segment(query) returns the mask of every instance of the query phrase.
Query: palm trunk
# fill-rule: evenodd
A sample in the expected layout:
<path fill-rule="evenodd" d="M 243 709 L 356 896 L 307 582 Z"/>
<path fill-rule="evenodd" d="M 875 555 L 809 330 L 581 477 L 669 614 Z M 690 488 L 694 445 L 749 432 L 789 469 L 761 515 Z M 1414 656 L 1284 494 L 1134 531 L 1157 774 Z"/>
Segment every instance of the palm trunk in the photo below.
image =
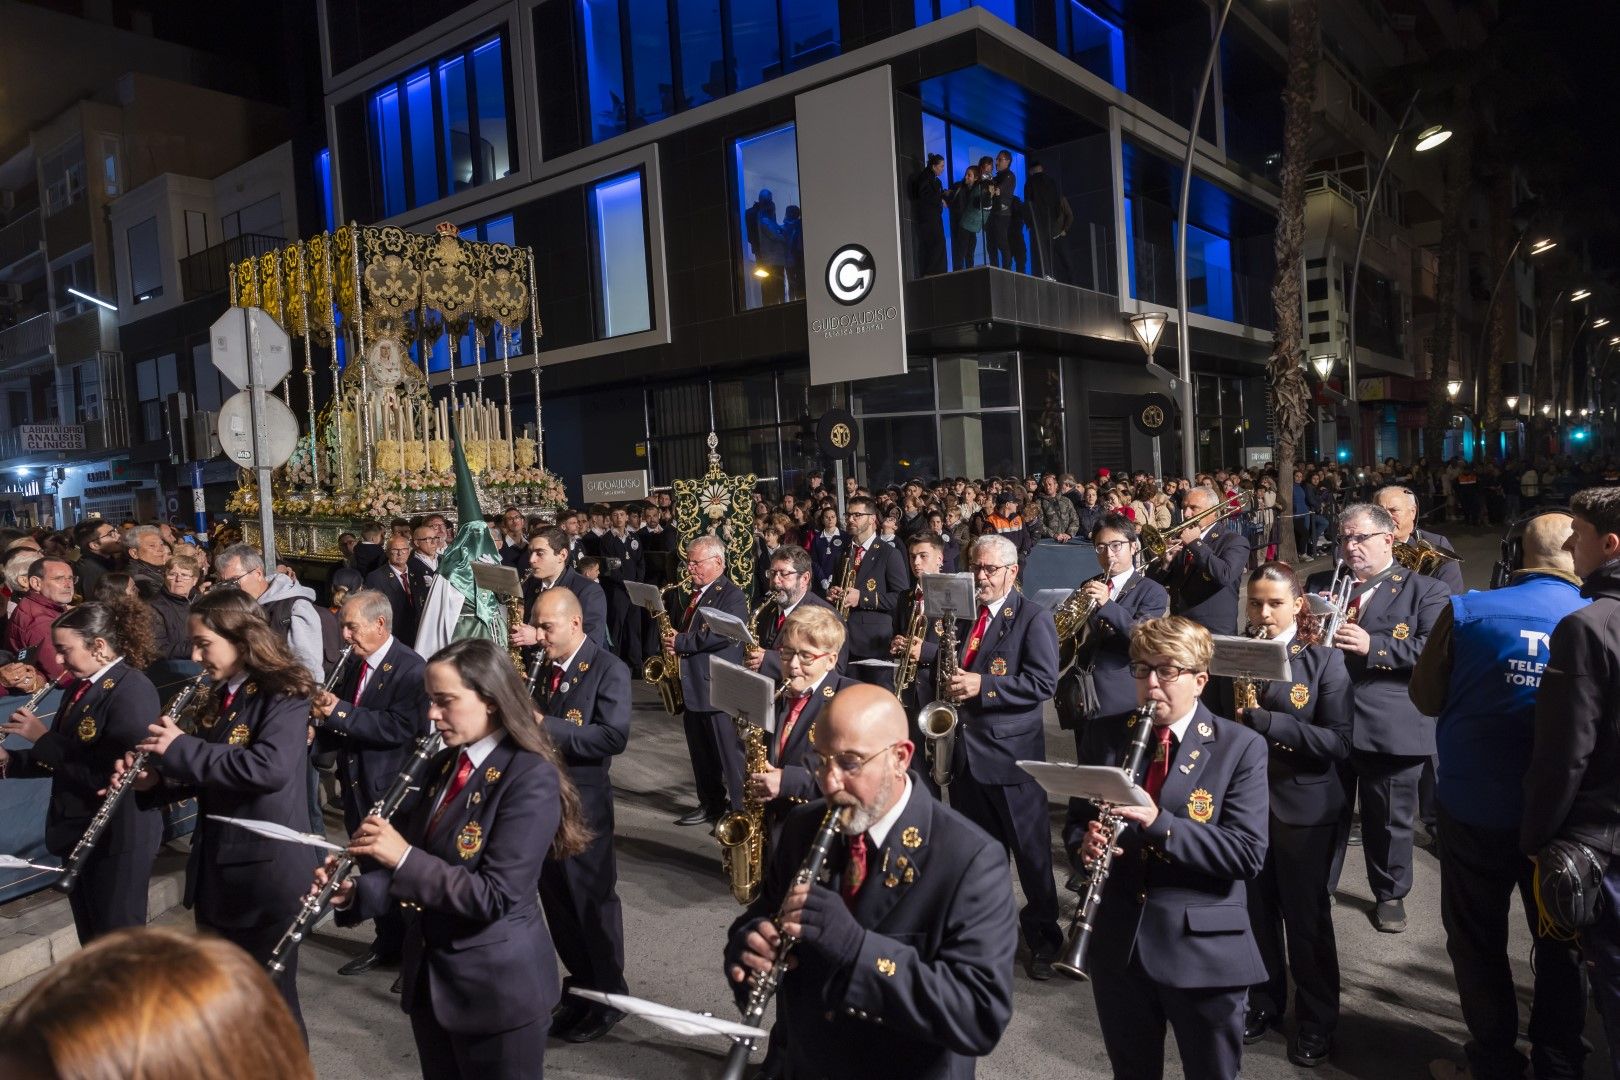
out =
<path fill-rule="evenodd" d="M 1279 558 L 1292 564 L 1298 557 L 1291 517 L 1294 467 L 1309 415 L 1310 395 L 1302 362 L 1302 266 L 1305 231 L 1305 176 L 1310 163 L 1308 144 L 1313 122 L 1312 109 L 1321 50 L 1319 0 L 1297 0 L 1290 6 L 1288 76 L 1284 92 L 1285 128 L 1280 180 L 1281 191 L 1274 245 L 1276 273 L 1271 295 L 1274 307 L 1274 342 L 1267 369 L 1275 424 L 1274 462 L 1278 476 L 1277 513 L 1286 524 L 1279 528 Z"/>
<path fill-rule="evenodd" d="M 1462 254 L 1462 224 L 1471 171 L 1471 132 L 1466 124 L 1459 123 L 1450 160 L 1446 167 L 1447 180 L 1442 198 L 1440 239 L 1438 253 L 1437 307 L 1439 312 L 1433 337 L 1434 344 L 1429 367 L 1429 396 L 1424 453 L 1433 459 L 1442 460 L 1445 436 L 1449 428 L 1453 409 L 1446 391 L 1456 345 L 1456 306 Z M 1453 99 L 1455 105 L 1464 105 L 1460 92 Z"/>

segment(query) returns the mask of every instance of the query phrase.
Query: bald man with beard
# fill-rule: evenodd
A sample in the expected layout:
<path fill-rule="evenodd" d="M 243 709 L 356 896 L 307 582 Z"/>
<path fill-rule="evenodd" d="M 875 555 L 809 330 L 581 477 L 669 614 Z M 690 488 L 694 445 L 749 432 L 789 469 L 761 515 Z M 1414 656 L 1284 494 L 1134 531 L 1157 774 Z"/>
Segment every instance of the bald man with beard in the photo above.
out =
<path fill-rule="evenodd" d="M 914 753 L 903 707 L 890 691 L 871 685 L 854 685 L 837 692 L 817 726 L 809 759 L 826 796 L 797 809 L 786 819 L 759 897 L 731 928 L 725 959 L 726 974 L 740 1000 L 748 993 L 748 976 L 770 969 L 781 930 L 800 938 L 776 999 L 773 1051 L 789 1076 L 835 1076 L 852 1080 L 953 1080 L 973 1076 L 975 1060 L 993 1051 L 1011 1017 L 1013 956 L 1018 934 L 1005 851 L 999 842 L 931 796 L 919 776 L 910 771 Z M 847 814 L 827 856 L 830 884 L 795 885 L 794 880 L 829 809 Z"/>
<path fill-rule="evenodd" d="M 1448 1061 L 1434 1063 L 1433 1076 L 1518 1077 L 1530 1063 L 1536 1076 L 1579 1076 L 1587 1049 L 1582 1039 L 1585 999 L 1579 953 L 1574 943 L 1542 935 L 1536 915 L 1532 859 L 1520 853 L 1519 832 L 1524 805 L 1523 785 L 1534 747 L 1536 701 L 1553 631 L 1563 617 L 1588 605 L 1565 544 L 1572 532 L 1572 515 L 1557 510 L 1534 517 L 1523 529 L 1522 564 L 1503 589 L 1455 595 L 1440 613 L 1412 675 L 1408 694 L 1423 714 L 1436 716 L 1437 795 L 1442 918 L 1469 1040 L 1464 1049 L 1468 1072 Z M 1508 952 L 1511 899 L 1517 890 L 1532 937 L 1533 998 L 1529 1030 L 1532 1049 L 1529 1061 L 1517 1047 L 1518 1008 Z"/>

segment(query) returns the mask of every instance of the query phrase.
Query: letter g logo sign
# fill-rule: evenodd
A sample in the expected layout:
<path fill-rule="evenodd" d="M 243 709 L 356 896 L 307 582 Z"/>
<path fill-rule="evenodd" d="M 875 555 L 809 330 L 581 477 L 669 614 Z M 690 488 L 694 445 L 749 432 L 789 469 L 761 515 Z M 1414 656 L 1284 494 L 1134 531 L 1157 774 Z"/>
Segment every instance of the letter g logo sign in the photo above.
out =
<path fill-rule="evenodd" d="M 826 286 L 830 296 L 841 305 L 850 306 L 860 303 L 871 292 L 875 279 L 875 265 L 871 252 L 857 244 L 846 244 L 835 251 L 828 263 L 825 276 Z"/>

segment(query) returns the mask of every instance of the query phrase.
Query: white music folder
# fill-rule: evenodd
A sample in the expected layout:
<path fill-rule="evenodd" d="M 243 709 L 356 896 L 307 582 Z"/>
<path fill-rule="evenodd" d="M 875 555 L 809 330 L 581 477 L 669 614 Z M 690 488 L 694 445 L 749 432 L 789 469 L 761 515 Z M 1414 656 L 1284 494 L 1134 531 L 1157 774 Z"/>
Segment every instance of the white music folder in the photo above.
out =
<path fill-rule="evenodd" d="M 1144 789 L 1130 782 L 1121 768 L 1110 766 L 1091 766 L 1028 760 L 1021 760 L 1016 763 L 1037 781 L 1049 795 L 1062 800 L 1077 798 L 1118 806 L 1150 807 L 1156 804 Z"/>

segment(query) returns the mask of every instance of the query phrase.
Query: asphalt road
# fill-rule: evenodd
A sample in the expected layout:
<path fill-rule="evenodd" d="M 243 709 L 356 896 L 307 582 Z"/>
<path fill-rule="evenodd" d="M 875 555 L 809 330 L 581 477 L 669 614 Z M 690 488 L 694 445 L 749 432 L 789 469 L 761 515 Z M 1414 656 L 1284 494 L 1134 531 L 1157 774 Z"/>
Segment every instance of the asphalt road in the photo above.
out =
<path fill-rule="evenodd" d="M 671 821 L 689 806 L 690 774 L 679 722 L 662 714 L 652 694 L 641 693 L 630 747 L 615 765 L 620 886 L 626 921 L 628 976 L 631 993 L 683 1008 L 734 1016 L 719 964 L 724 931 L 738 911 L 721 876 L 714 842 L 703 829 L 677 828 Z M 1440 922 L 1438 864 L 1426 850 L 1417 854 L 1415 887 L 1407 902 L 1410 930 L 1400 935 L 1379 935 L 1370 924 L 1371 899 L 1356 851 L 1351 852 L 1334 913 L 1344 986 L 1336 1059 L 1313 1072 L 1319 1077 L 1426 1078 L 1431 1059 L 1460 1059 L 1464 1031 Z M 336 968 L 364 950 L 366 937 L 326 924 L 303 948 L 300 985 L 315 1063 L 321 1077 L 366 1080 L 419 1075 L 408 1024 L 389 988 L 394 972 L 377 971 L 355 978 L 338 977 Z M 1036 984 L 1017 968 L 1015 1016 L 996 1050 L 979 1064 L 978 1075 L 989 1080 L 1109 1077 L 1090 987 L 1065 980 Z M 697 1079 L 718 1075 L 725 1047 L 718 1041 L 678 1037 L 631 1018 L 597 1043 L 581 1046 L 553 1042 L 547 1054 L 550 1077 Z M 1245 1053 L 1244 1076 L 1258 1080 L 1304 1073 L 1286 1061 L 1284 1036 L 1275 1033 Z M 1495 533 L 1456 536 L 1470 586 L 1485 586 L 1496 551 Z M 1530 938 L 1516 900 L 1511 954 L 1527 1023 Z M 1073 741 L 1048 718 L 1048 751 L 1053 760 L 1072 760 Z M 1588 1077 L 1606 1076 L 1601 1029 L 1591 1014 L 1587 1033 L 1598 1050 L 1588 1061 Z M 160 921 L 189 927 L 190 914 L 176 909 Z M 1167 1076 L 1181 1076 L 1172 1048 Z"/>

